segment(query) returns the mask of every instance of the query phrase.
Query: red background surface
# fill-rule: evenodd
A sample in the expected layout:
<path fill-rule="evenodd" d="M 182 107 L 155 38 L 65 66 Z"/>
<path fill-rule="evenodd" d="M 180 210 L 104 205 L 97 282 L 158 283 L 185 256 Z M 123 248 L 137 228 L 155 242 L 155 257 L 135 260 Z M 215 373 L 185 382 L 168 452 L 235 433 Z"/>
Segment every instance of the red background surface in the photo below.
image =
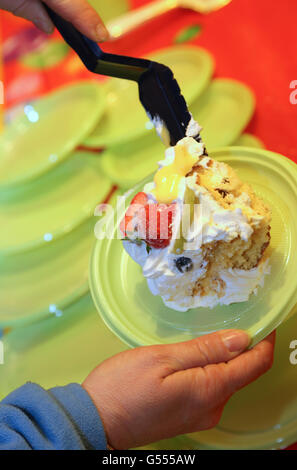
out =
<path fill-rule="evenodd" d="M 139 56 L 160 48 L 172 45 L 177 33 L 186 26 L 197 24 L 202 25 L 202 33 L 190 43 L 204 47 L 213 54 L 216 63 L 215 76 L 238 79 L 251 87 L 255 94 L 257 103 L 256 112 L 247 130 L 260 138 L 268 149 L 281 153 L 297 162 L 297 105 L 290 104 L 290 83 L 297 78 L 297 34 L 296 30 L 297 4 L 296 0 L 283 0 L 279 2 L 272 0 L 233 0 L 229 5 L 218 11 L 205 16 L 187 10 L 177 9 L 141 27 L 124 38 L 103 46 L 104 50 L 116 53 Z M 26 99 L 42 94 L 66 82 L 83 78 L 90 78 L 90 74 L 79 66 L 75 73 L 69 71 L 67 65 L 73 58 L 71 53 L 62 67 L 60 65 L 41 72 L 41 81 L 39 89 L 28 93 Z M 5 90 L 18 76 L 29 76 L 33 73 L 17 62 L 5 64 L 4 75 Z M 7 14 L 2 14 L 2 29 L 3 39 L 17 33 L 20 29 L 28 27 L 28 24 Z M 131 5 L 135 7 L 147 3 L 147 0 L 132 0 Z M 6 106 L 16 104 L 16 101 L 6 102 Z M 289 449 L 297 449 L 296 444 Z"/>

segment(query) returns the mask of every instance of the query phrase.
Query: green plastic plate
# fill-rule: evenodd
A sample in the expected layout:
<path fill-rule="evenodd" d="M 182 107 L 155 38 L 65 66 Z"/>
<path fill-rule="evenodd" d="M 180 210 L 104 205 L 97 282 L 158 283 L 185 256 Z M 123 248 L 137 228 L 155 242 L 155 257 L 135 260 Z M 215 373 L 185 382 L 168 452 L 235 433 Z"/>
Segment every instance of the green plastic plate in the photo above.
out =
<path fill-rule="evenodd" d="M 102 153 L 101 158 L 102 169 L 107 176 L 122 188 L 127 189 L 132 187 L 157 169 L 157 162 L 164 159 L 164 155 L 165 149 L 164 145 L 155 133 L 149 134 L 134 140 L 128 143 L 116 146 L 106 150 Z"/>
<path fill-rule="evenodd" d="M 21 63 L 25 66 L 32 69 L 42 69 L 49 68 L 55 66 L 61 62 L 65 59 L 70 49 L 68 45 L 64 41 L 60 40 L 53 39 L 48 41 L 44 43 L 36 50 L 27 53 L 20 58 Z"/>
<path fill-rule="evenodd" d="M 263 142 L 257 137 L 253 135 L 248 133 L 245 133 L 241 135 L 234 143 L 235 146 L 240 146 L 258 148 L 265 148 L 265 146 Z"/>
<path fill-rule="evenodd" d="M 41 248 L 18 255 L 0 259 L 1 266 L 0 271 L 0 326 L 18 326 L 39 320 L 56 312 L 62 312 L 67 305 L 88 291 L 88 274 L 89 254 L 95 239 L 93 230 L 95 222 L 94 216 L 73 232 L 51 244 Z"/>
<path fill-rule="evenodd" d="M 295 216 L 297 201 L 297 166 L 283 156 L 263 150 L 235 147 L 212 151 L 212 157 L 229 164 L 236 169 L 240 177 L 251 184 L 259 195 L 269 204 L 272 210 L 271 275 L 266 277 L 264 288 L 259 289 L 258 295 L 253 297 L 247 302 L 217 307 L 212 309 L 200 308 L 181 313 L 165 307 L 160 297 L 152 295 L 142 274 L 141 268 L 127 255 L 116 236 L 97 241 L 91 258 L 90 285 L 95 303 L 104 321 L 123 341 L 132 346 L 183 341 L 218 330 L 235 327 L 248 330 L 254 345 L 266 336 L 284 320 L 297 302 L 297 279 L 295 273 L 297 258 L 297 251 L 291 248 L 297 241 L 297 221 Z M 130 191 L 128 201 L 136 193 L 142 189 L 144 183 L 150 181 L 151 176 Z M 125 209 L 116 214 L 120 221 Z"/>
<path fill-rule="evenodd" d="M 108 357 L 126 348 L 105 326 L 96 313 L 90 294 L 86 294 L 57 315 L 54 311 L 50 317 L 31 325 L 15 329 L 4 338 L 4 364 L 0 369 L 0 377 L 6 380 L 1 380 L 0 390 L 2 397 L 27 381 L 33 381 L 46 388 L 62 385 L 72 382 L 82 382 L 95 366 Z"/>
<path fill-rule="evenodd" d="M 115 18 L 125 13 L 129 10 L 129 6 L 130 2 L 127 0 L 114 0 L 110 1 L 102 2 L 102 0 L 89 0 L 89 2 L 98 13 L 105 23 L 110 20 Z"/>
<path fill-rule="evenodd" d="M 66 161 L 50 172 L 40 178 L 14 190 L 0 193 L 0 255 L 17 253 L 50 243 L 54 240 L 68 233 L 93 214 L 96 204 L 104 200 L 110 189 L 112 183 L 102 172 L 99 158 L 90 152 L 76 152 Z"/>
<path fill-rule="evenodd" d="M 126 80 L 116 79 L 110 79 L 102 86 L 105 92 L 108 105 L 104 115 L 93 132 L 85 139 L 85 145 L 92 147 L 102 147 L 119 144 L 135 139 L 148 133 L 155 134 L 155 130 L 152 128 L 138 97 L 138 88 L 137 84 Z M 177 46 L 161 51 L 149 57 L 154 60 L 161 62 L 171 67 L 181 87 L 183 93 L 188 103 L 192 103 L 206 87 L 211 77 L 213 70 L 213 61 L 208 52 L 203 49 L 189 46 Z"/>
<path fill-rule="evenodd" d="M 105 97 L 101 87 L 95 82 L 86 81 L 62 88 L 42 98 L 24 106 L 24 112 L 11 123 L 0 136 L 0 190 L 6 189 L 29 181 L 48 171 L 68 157 L 75 148 L 93 129 L 96 123 L 102 115 L 105 108 Z"/>
<path fill-rule="evenodd" d="M 247 86 L 240 82 L 228 79 L 214 79 L 205 92 L 189 107 L 194 117 L 203 128 L 201 135 L 208 149 L 210 149 L 233 144 L 243 131 L 249 122 L 255 109 L 255 99 L 253 93 Z"/>

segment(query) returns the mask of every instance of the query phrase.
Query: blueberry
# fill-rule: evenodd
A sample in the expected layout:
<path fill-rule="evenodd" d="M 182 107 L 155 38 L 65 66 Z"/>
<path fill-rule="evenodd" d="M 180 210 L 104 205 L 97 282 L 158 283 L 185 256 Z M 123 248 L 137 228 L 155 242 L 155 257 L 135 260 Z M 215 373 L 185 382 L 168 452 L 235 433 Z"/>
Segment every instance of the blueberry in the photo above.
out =
<path fill-rule="evenodd" d="M 175 264 L 178 270 L 182 273 L 189 272 L 193 267 L 193 263 L 191 259 L 186 257 L 181 257 L 175 260 Z"/>

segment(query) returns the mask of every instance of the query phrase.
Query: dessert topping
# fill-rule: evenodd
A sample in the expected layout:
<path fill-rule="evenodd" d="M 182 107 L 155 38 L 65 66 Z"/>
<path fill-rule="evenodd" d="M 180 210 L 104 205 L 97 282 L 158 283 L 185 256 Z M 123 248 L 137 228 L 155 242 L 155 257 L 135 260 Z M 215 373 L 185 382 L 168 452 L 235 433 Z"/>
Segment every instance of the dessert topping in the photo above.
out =
<path fill-rule="evenodd" d="M 129 234 L 133 240 L 136 237 L 146 242 L 149 247 L 160 249 L 168 246 L 172 237 L 172 227 L 173 219 L 176 207 L 176 204 L 167 204 L 149 203 L 147 195 L 141 191 L 133 199 L 120 225 L 120 229 L 123 235 L 129 239 Z"/>
<path fill-rule="evenodd" d="M 193 269 L 193 263 L 191 259 L 187 257 L 181 257 L 177 259 L 176 258 L 175 263 L 177 268 L 181 273 L 188 272 Z"/>
<path fill-rule="evenodd" d="M 166 153 L 166 159 L 161 162 L 161 168 L 156 173 L 154 178 L 155 188 L 152 192 L 158 202 L 167 204 L 170 203 L 178 198 L 181 183 L 197 162 L 203 153 L 203 144 L 196 142 L 193 138 L 187 137 L 178 142 L 175 148 L 169 148 Z"/>

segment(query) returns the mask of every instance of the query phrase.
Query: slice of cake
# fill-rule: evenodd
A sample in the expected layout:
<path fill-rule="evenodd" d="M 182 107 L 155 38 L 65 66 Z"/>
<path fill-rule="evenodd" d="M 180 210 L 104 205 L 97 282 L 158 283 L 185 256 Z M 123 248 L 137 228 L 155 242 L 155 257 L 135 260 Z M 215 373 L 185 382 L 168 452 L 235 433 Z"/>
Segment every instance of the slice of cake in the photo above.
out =
<path fill-rule="evenodd" d="M 269 273 L 267 250 L 270 240 L 270 210 L 255 194 L 251 187 L 240 180 L 234 170 L 226 164 L 216 161 L 205 154 L 204 145 L 187 136 L 174 147 L 167 149 L 165 160 L 160 162 L 153 181 L 145 186 L 143 192 L 137 194 L 127 211 L 120 227 L 124 238 L 124 246 L 129 255 L 142 266 L 143 274 L 147 279 L 149 288 L 154 295 L 160 295 L 167 306 L 176 310 L 183 311 L 198 307 L 212 307 L 222 304 L 247 301 L 252 293 L 256 293 L 259 286 L 263 286 L 264 276 Z"/>

